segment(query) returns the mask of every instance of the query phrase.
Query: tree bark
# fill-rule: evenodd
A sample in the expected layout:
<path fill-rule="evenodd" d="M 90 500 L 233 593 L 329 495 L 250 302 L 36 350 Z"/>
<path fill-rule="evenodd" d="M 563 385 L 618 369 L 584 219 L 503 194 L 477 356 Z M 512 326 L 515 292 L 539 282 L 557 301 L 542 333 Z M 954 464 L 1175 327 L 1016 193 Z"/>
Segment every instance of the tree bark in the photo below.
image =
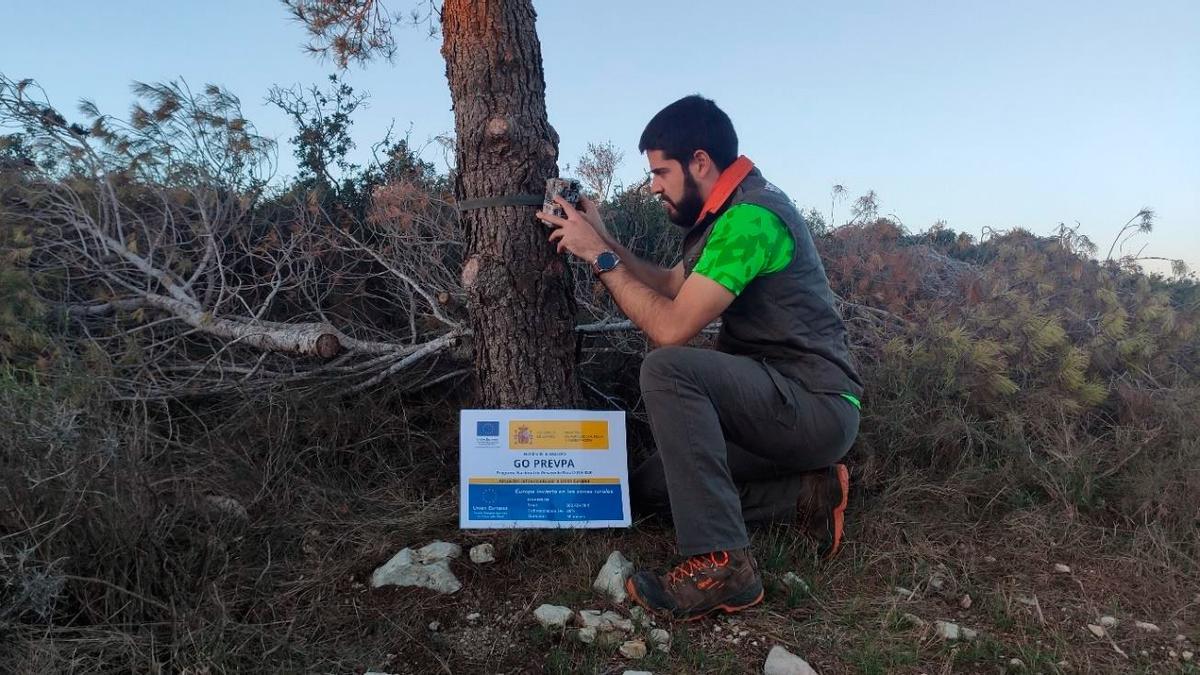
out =
<path fill-rule="evenodd" d="M 575 306 L 565 264 L 547 241 L 547 229 L 534 217 L 535 207 L 496 207 L 464 211 L 468 247 L 463 279 L 475 342 L 476 385 L 479 403 L 485 408 L 568 407 L 578 402 L 579 388 L 574 369 L 577 336 L 573 329 Z M 531 0 L 445 0 L 442 13 L 443 54 L 454 107 L 457 142 L 455 192 L 459 200 L 527 193 L 542 194 L 546 179 L 557 175 L 558 136 L 547 120 L 542 62 Z"/>

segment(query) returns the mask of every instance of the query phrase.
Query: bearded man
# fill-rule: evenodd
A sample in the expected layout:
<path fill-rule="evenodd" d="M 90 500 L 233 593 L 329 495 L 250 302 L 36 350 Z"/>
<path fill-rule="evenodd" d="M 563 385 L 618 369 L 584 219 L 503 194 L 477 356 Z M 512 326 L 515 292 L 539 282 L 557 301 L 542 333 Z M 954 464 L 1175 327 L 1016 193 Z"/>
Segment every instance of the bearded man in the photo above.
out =
<path fill-rule="evenodd" d="M 632 599 L 653 612 L 681 620 L 697 619 L 717 610 L 733 613 L 762 601 L 763 585 L 750 546 L 746 523 L 799 519 L 820 537 L 823 555 L 834 555 L 841 544 L 850 478 L 842 460 L 856 437 L 863 385 L 851 362 L 848 339 L 808 226 L 791 200 L 738 151 L 737 135 L 729 118 L 712 100 L 690 95 L 662 109 L 647 125 L 638 144 L 650 164 L 650 188 L 661 200 L 671 221 L 686 230 L 680 263 L 669 269 L 636 258 L 607 231 L 594 202 L 584 199 L 579 210 L 560 198 L 565 218 L 539 212 L 558 248 L 590 263 L 626 316 L 657 346 L 642 362 L 640 384 L 657 450 L 631 474 L 632 495 L 638 510 L 670 512 L 683 561 L 666 572 L 638 571 L 626 584 Z M 719 317 L 722 323 L 714 350 L 684 346 Z"/>

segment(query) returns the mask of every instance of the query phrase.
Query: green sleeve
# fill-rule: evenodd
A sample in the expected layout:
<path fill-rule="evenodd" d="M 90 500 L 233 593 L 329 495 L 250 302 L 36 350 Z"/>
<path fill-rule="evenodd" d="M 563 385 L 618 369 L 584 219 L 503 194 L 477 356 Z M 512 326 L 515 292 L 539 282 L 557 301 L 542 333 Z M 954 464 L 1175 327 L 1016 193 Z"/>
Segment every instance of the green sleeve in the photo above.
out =
<path fill-rule="evenodd" d="M 775 214 L 760 206 L 749 204 L 740 204 L 732 207 L 722 214 L 714 225 L 694 271 L 716 282 L 737 296 L 758 276 L 781 271 L 791 262 L 794 252 L 794 242 L 785 224 Z"/>

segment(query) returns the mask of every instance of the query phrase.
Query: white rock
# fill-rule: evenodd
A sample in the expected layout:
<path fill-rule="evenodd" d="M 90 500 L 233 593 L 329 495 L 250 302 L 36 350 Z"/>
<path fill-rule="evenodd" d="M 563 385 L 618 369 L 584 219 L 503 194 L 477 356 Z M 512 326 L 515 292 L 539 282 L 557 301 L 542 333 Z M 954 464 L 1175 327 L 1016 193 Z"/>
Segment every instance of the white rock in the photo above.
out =
<path fill-rule="evenodd" d="M 776 644 L 770 651 L 763 668 L 764 675 L 817 675 L 816 671 L 802 658 L 793 654 L 783 647 Z"/>
<path fill-rule="evenodd" d="M 971 641 L 975 640 L 978 635 L 977 631 L 968 628 L 962 627 L 952 622 L 942 621 L 935 621 L 934 628 L 937 635 L 943 639 L 950 641 L 962 640 Z"/>
<path fill-rule="evenodd" d="M 462 550 L 459 545 L 452 543 L 440 541 L 435 541 L 414 552 L 413 557 L 415 562 L 428 564 L 429 563 L 455 558 L 461 555 Z"/>
<path fill-rule="evenodd" d="M 919 628 L 925 626 L 926 623 L 923 619 L 916 615 L 911 613 L 905 613 L 901 615 L 901 621 L 906 625 Z"/>
<path fill-rule="evenodd" d="M 582 626 L 595 628 L 598 632 L 618 631 L 629 633 L 633 631 L 633 625 L 631 621 L 612 611 L 583 610 L 578 613 L 579 620 Z"/>
<path fill-rule="evenodd" d="M 928 587 L 935 592 L 941 592 L 946 588 L 947 580 L 942 576 L 938 574 L 934 574 L 929 580 Z"/>
<path fill-rule="evenodd" d="M 1068 574 L 1071 572 L 1071 568 L 1067 565 L 1059 563 L 1054 564 L 1054 569 L 1056 573 Z"/>
<path fill-rule="evenodd" d="M 490 543 L 484 543 L 472 547 L 469 552 L 469 558 L 473 563 L 480 564 L 495 562 L 495 553 L 494 546 Z"/>
<path fill-rule="evenodd" d="M 461 584 L 450 570 L 448 557 L 435 558 L 429 563 L 430 556 L 426 547 L 416 552 L 409 548 L 403 549 L 372 573 L 371 586 L 375 588 L 388 585 L 423 587 L 441 593 L 447 594 L 456 592 L 461 589 Z"/>
<path fill-rule="evenodd" d="M 952 622 L 940 621 L 935 621 L 935 630 L 938 636 L 946 640 L 958 640 L 960 637 L 960 630 L 958 625 Z"/>
<path fill-rule="evenodd" d="M 588 626 L 579 629 L 576 634 L 576 638 L 582 643 L 587 644 L 592 644 L 596 641 L 597 631 L 594 626 Z"/>
<path fill-rule="evenodd" d="M 793 572 L 787 572 L 782 578 L 782 583 L 793 592 L 800 593 L 807 595 L 811 595 L 811 587 L 805 580 Z"/>
<path fill-rule="evenodd" d="M 618 651 L 627 658 L 638 660 L 644 658 L 647 653 L 647 647 L 644 641 L 640 640 L 631 640 L 623 643 Z"/>
<path fill-rule="evenodd" d="M 621 603 L 627 599 L 627 594 L 625 588 L 625 582 L 633 573 L 633 565 L 618 551 L 612 551 L 593 583 L 593 590 L 609 598 L 614 602 Z"/>
<path fill-rule="evenodd" d="M 997 560 L 994 556 L 988 555 L 983 558 L 984 562 L 989 563 L 993 563 L 997 562 Z M 1013 659 L 1016 660 L 1018 659 Z"/>
<path fill-rule="evenodd" d="M 654 628 L 649 633 L 649 640 L 651 645 L 657 650 L 665 653 L 669 652 L 672 640 L 672 637 L 669 631 L 659 628 Z"/>
<path fill-rule="evenodd" d="M 1160 628 L 1156 625 L 1152 623 L 1141 621 L 1135 621 L 1135 627 L 1142 631 L 1155 633 L 1160 632 Z"/>
<path fill-rule="evenodd" d="M 915 595 L 914 591 L 906 588 L 897 586 L 894 590 L 895 594 L 902 598 L 906 600 L 911 600 Z"/>
<path fill-rule="evenodd" d="M 1185 635 L 1181 634 L 1177 634 L 1175 637 L 1175 642 L 1182 643 L 1187 641 L 1187 637 Z"/>
<path fill-rule="evenodd" d="M 959 603 L 960 607 L 964 610 L 970 609 L 973 603 L 973 601 L 970 595 L 963 595 Z"/>
<path fill-rule="evenodd" d="M 428 630 L 435 632 L 439 630 L 441 626 L 439 621 L 433 621 L 428 624 Z"/>
<path fill-rule="evenodd" d="M 1182 659 L 1188 662 L 1192 661 L 1194 657 L 1194 652 L 1190 651 L 1183 651 L 1181 655 Z"/>
<path fill-rule="evenodd" d="M 481 614 L 477 612 L 473 612 L 466 615 L 466 619 L 471 622 L 476 621 L 481 618 Z"/>
<path fill-rule="evenodd" d="M 1105 628 L 1100 625 L 1092 624 L 1087 624 L 1087 628 L 1094 636 L 1098 638 L 1104 638 L 1107 634 Z"/>
<path fill-rule="evenodd" d="M 534 615 L 540 625 L 544 628 L 551 630 L 562 630 L 571 619 L 575 613 L 567 607 L 544 604 L 534 610 Z"/>
<path fill-rule="evenodd" d="M 1016 658 L 1012 658 L 1009 662 L 1010 668 L 1019 670 L 1024 669 L 1025 665 L 1020 659 Z"/>
<path fill-rule="evenodd" d="M 632 621 L 639 626 L 653 625 L 653 620 L 642 607 L 635 605 L 629 609 Z"/>
<path fill-rule="evenodd" d="M 1111 616 L 1101 616 L 1098 621 L 1099 625 L 1107 629 L 1113 628 L 1117 626 L 1119 622 L 1115 617 Z"/>

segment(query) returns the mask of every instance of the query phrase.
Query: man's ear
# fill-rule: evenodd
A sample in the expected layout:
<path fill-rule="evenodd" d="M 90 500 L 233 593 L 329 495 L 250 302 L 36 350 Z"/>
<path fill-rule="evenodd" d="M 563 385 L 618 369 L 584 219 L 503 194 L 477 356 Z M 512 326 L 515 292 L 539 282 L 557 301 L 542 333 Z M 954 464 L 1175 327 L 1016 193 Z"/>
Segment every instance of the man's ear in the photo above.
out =
<path fill-rule="evenodd" d="M 720 173 L 717 169 L 710 155 L 704 149 L 698 149 L 694 151 L 689 167 L 692 172 L 695 179 L 702 181 L 711 176 L 715 178 L 715 175 Z"/>

